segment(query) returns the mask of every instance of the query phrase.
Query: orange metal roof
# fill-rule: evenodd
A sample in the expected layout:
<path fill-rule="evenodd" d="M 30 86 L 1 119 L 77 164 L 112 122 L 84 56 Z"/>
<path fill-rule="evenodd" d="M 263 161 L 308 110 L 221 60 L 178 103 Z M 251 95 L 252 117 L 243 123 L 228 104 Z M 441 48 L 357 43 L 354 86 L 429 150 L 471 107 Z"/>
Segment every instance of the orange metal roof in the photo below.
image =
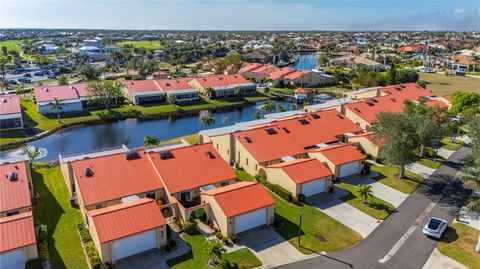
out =
<path fill-rule="evenodd" d="M 159 92 L 161 91 L 157 83 L 155 83 L 155 80 L 126 80 L 122 82 L 125 86 L 128 92 L 132 93 L 149 92 Z"/>
<path fill-rule="evenodd" d="M 5 252 L 23 247 L 34 244 L 36 244 L 36 240 L 35 236 L 33 216 L 31 211 L 23 213 L 3 218 L 0 218 L 0 234 L 1 238 L 0 243 L 0 252 Z"/>
<path fill-rule="evenodd" d="M 168 92 L 168 91 L 189 90 L 194 90 L 193 88 L 188 82 L 194 78 L 187 77 L 185 78 L 167 79 L 163 79 L 155 80 L 156 84 L 158 85 L 161 90 Z"/>
<path fill-rule="evenodd" d="M 239 69 L 238 74 L 247 73 L 245 72 L 250 72 L 255 69 L 262 67 L 264 65 L 257 63 L 247 63 L 246 65 Z"/>
<path fill-rule="evenodd" d="M 150 230 L 166 225 L 166 222 L 158 206 L 154 200 L 147 198 L 142 198 L 131 202 L 119 204 L 100 209 L 88 211 L 87 214 L 92 217 L 100 243 L 104 243 Z"/>
<path fill-rule="evenodd" d="M 0 183 L 0 212 L 8 211 L 30 206 L 31 206 L 31 200 L 28 183 L 27 173 L 27 169 L 29 169 L 27 162 L 18 162 L 12 163 L 4 164 L 0 166 L 0 171 L 1 176 Z M 15 171 L 19 179 L 11 181 L 7 178 L 7 174 Z"/>
<path fill-rule="evenodd" d="M 311 116 L 309 116 L 312 122 L 319 125 L 324 129 L 335 136 L 339 136 L 348 133 L 355 133 L 363 131 L 363 129 L 347 118 L 335 109 L 330 109 L 326 110 L 320 111 L 310 114 L 315 114 L 321 117 L 316 119 Z"/>
<path fill-rule="evenodd" d="M 155 171 L 151 165 L 144 151 L 138 151 L 140 158 L 131 160 L 127 160 L 125 154 L 121 153 L 112 155 L 86 159 L 72 162 L 73 171 L 77 180 L 79 190 L 85 205 L 91 205 L 132 195 L 160 189 L 162 189 L 163 185 Z M 88 166 L 93 172 L 92 176 L 85 176 L 85 170 Z"/>
<path fill-rule="evenodd" d="M 281 169 L 297 184 L 301 184 L 322 178 L 327 177 L 333 175 L 329 168 L 322 164 L 319 160 L 315 159 L 298 159 L 292 161 L 284 162 L 268 166 L 267 168 L 277 168 Z"/>
<path fill-rule="evenodd" d="M 437 106 L 440 108 L 446 108 L 449 106 L 444 103 L 438 100 L 432 100 L 428 101 L 424 104 L 430 107 Z"/>
<path fill-rule="evenodd" d="M 360 160 L 367 158 L 361 153 L 353 146 L 348 144 L 337 144 L 339 145 L 334 145 L 322 148 L 312 150 L 312 152 L 320 152 L 329 160 L 335 165 L 340 165 Z"/>
<path fill-rule="evenodd" d="M 230 74 L 232 75 L 210 75 L 206 77 L 202 78 L 194 78 L 203 88 L 207 88 L 212 87 L 212 88 L 219 87 L 223 87 L 238 84 L 244 84 L 251 83 L 248 81 L 240 75 L 234 74 Z"/>
<path fill-rule="evenodd" d="M 293 118 L 280 121 L 276 123 L 279 129 L 278 132 L 286 133 L 288 137 L 289 136 L 299 145 L 305 148 L 312 147 L 318 144 L 327 143 L 338 141 L 338 139 L 321 126 L 313 123 L 315 120 L 308 118 Z M 302 122 L 306 122 L 308 124 L 302 124 Z"/>
<path fill-rule="evenodd" d="M 226 216 L 228 218 L 249 212 L 275 204 L 275 201 L 259 182 L 239 182 L 234 184 L 233 184 L 200 193 L 203 195 L 213 196 Z"/>
<path fill-rule="evenodd" d="M 279 68 L 272 72 L 269 76 L 270 79 L 275 80 L 286 76 L 287 75 L 296 71 L 296 69 L 294 69 L 287 67 L 283 67 L 285 68 Z"/>
<path fill-rule="evenodd" d="M 303 88 L 297 88 L 293 91 L 296 93 L 306 93 L 307 91 Z"/>
<path fill-rule="evenodd" d="M 307 74 L 311 73 L 310 71 L 304 70 L 297 70 L 294 72 L 290 73 L 286 75 L 285 74 L 285 78 L 290 80 L 299 78 Z"/>
<path fill-rule="evenodd" d="M 375 138 L 374 132 L 367 132 L 359 134 L 352 136 L 348 137 L 351 138 L 360 137 L 364 137 L 378 147 L 380 147 L 384 145 L 384 142 L 380 141 L 379 141 L 376 139 Z"/>
<path fill-rule="evenodd" d="M 404 84 L 393 85 L 381 88 L 380 91 L 392 97 L 397 98 L 402 104 L 404 100 L 417 101 L 419 97 L 426 96 L 433 97 L 435 95 L 429 91 L 419 86 L 414 83 L 408 83 Z"/>
<path fill-rule="evenodd" d="M 236 178 L 235 174 L 232 170 L 216 151 L 211 144 L 201 144 L 168 150 L 172 153 L 173 157 L 168 159 L 161 159 L 160 154 L 153 152 L 149 153 L 149 157 L 169 192 L 172 194 L 197 188 L 203 186 L 229 180 Z M 208 156 L 208 152 L 211 152 L 213 159 Z"/>
<path fill-rule="evenodd" d="M 393 97 L 388 96 L 383 96 L 369 99 L 362 101 L 351 103 L 345 104 L 345 107 L 372 125 L 376 120 L 377 115 L 381 112 L 390 112 L 394 113 L 401 112 L 404 106 L 403 101 Z"/>
<path fill-rule="evenodd" d="M 305 148 L 297 143 L 295 141 L 292 137 L 283 130 L 274 126 L 272 127 L 263 127 L 234 133 L 235 138 L 239 141 L 254 158 L 258 162 L 266 162 L 282 158 L 282 157 L 298 155 L 306 152 Z M 276 130 L 277 134 L 269 135 L 265 129 L 272 128 Z M 300 133 L 299 138 L 302 137 Z"/>

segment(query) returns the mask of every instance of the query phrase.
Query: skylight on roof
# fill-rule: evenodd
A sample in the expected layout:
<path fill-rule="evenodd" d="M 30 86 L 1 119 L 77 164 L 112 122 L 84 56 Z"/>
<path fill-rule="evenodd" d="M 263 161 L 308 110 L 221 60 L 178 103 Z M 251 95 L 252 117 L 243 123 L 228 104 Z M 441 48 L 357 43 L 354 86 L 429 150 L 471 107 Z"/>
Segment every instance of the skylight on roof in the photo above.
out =
<path fill-rule="evenodd" d="M 312 118 L 316 119 L 320 119 L 321 117 L 317 114 L 311 114 Z"/>
<path fill-rule="evenodd" d="M 244 138 L 248 143 L 252 143 L 252 141 L 250 137 L 246 136 L 244 136 Z"/>
<path fill-rule="evenodd" d="M 277 132 L 275 129 L 271 128 L 266 128 L 265 130 L 269 135 L 273 135 L 278 133 Z"/>
<path fill-rule="evenodd" d="M 290 130 L 286 127 L 281 128 L 287 133 L 290 133 Z"/>
<path fill-rule="evenodd" d="M 174 157 L 173 153 L 170 151 L 161 151 L 163 152 L 159 152 L 160 158 L 164 160 L 165 159 L 170 159 Z"/>
<path fill-rule="evenodd" d="M 309 122 L 305 119 L 299 119 L 298 121 L 303 125 L 309 124 Z"/>
<path fill-rule="evenodd" d="M 207 151 L 206 154 L 210 159 L 215 159 L 216 158 L 214 154 L 210 151 Z"/>

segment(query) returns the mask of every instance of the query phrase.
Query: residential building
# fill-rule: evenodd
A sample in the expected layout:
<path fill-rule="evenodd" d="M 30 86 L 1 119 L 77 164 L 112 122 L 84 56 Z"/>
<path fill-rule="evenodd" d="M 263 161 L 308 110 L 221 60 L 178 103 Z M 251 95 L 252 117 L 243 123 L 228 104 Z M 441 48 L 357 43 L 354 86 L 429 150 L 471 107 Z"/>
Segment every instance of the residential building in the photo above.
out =
<path fill-rule="evenodd" d="M 326 163 L 326 164 L 337 178 L 341 178 L 360 173 L 363 168 L 364 162 L 366 156 L 361 153 L 353 146 L 349 144 L 345 144 L 341 143 L 343 144 L 330 145 L 310 150 L 308 154 L 311 158 L 315 158 L 322 162 Z"/>
<path fill-rule="evenodd" d="M 162 91 L 159 87 L 155 80 L 123 80 L 124 88 L 124 93 L 127 99 L 131 101 L 133 104 L 138 105 L 154 103 L 162 103 L 166 101 L 166 96 L 167 96 L 166 92 Z"/>
<path fill-rule="evenodd" d="M 208 220 L 213 222 L 224 236 L 230 236 L 261 226 L 271 225 L 274 221 L 275 205 L 275 201 L 260 183 L 248 182 L 239 182 L 226 186 L 212 189 L 201 192 L 201 199 L 203 204 L 209 204 Z"/>
<path fill-rule="evenodd" d="M 337 58 L 330 60 L 330 64 L 333 66 L 339 66 L 343 65 L 347 67 L 352 68 L 359 66 L 363 66 L 374 69 L 382 69 L 384 68 L 383 64 L 382 64 L 371 59 L 367 58 L 367 56 L 363 54 L 364 55 L 348 55 Z"/>
<path fill-rule="evenodd" d="M 308 98 L 307 91 L 303 88 L 298 88 L 294 90 L 294 96 L 295 100 L 301 101 L 302 100 L 306 100 Z"/>
<path fill-rule="evenodd" d="M 349 136 L 347 141 L 351 144 L 356 146 L 359 149 L 365 154 L 368 154 L 374 158 L 378 158 L 380 149 L 383 144 L 381 141 L 376 140 L 373 132 L 365 132 L 367 133 L 362 133 L 354 135 Z"/>
<path fill-rule="evenodd" d="M 194 88 L 199 92 L 203 94 L 207 95 L 211 98 L 220 97 L 236 96 L 242 93 L 246 95 L 256 94 L 256 84 L 248 81 L 240 75 L 236 74 L 232 74 L 230 75 L 210 75 L 206 77 L 201 77 L 192 79 L 189 83 Z"/>
<path fill-rule="evenodd" d="M 332 183 L 331 178 L 333 174 L 329 168 L 316 159 L 311 159 L 303 158 L 270 165 L 266 167 L 266 177 L 268 181 L 281 186 L 292 193 L 293 196 L 297 197 L 302 194 L 305 196 L 309 196 L 321 193 L 326 192 Z"/>
<path fill-rule="evenodd" d="M 21 213 L 30 212 L 32 209 L 32 203 L 31 201 L 34 196 L 34 194 L 31 174 L 28 161 L 21 161 L 9 162 L 5 159 L 0 166 L 0 172 L 2 176 L 2 180 L 0 180 L 0 218 L 16 215 Z"/>
<path fill-rule="evenodd" d="M 285 83 L 295 86 L 302 86 L 300 87 L 309 86 L 324 86 L 330 84 L 333 78 L 332 76 L 324 74 L 315 73 L 310 71 L 304 70 L 297 70 L 285 75 L 283 78 Z"/>
<path fill-rule="evenodd" d="M 164 79 L 154 80 L 160 89 L 164 92 L 166 92 L 167 96 L 171 96 L 175 98 L 176 102 L 181 102 L 194 101 L 199 100 L 199 92 L 188 83 L 193 78 L 186 78 Z"/>
<path fill-rule="evenodd" d="M 34 88 L 35 98 L 37 109 L 40 114 L 48 114 L 57 113 L 57 109 L 52 106 L 56 98 L 62 103 L 59 110 L 61 113 L 68 112 L 72 112 L 81 111 L 88 106 L 87 97 L 88 93 L 87 88 L 87 83 L 75 83 L 77 84 L 65 85 L 39 86 Z"/>
<path fill-rule="evenodd" d="M 0 129 L 4 130 L 11 129 L 23 129 L 24 125 L 23 126 L 23 121 L 21 108 L 19 95 L 11 94 L 4 95 L 0 95 Z"/>
<path fill-rule="evenodd" d="M 93 241 L 102 262 L 113 264 L 118 260 L 140 253 L 153 249 L 157 249 L 167 244 L 167 239 L 166 222 L 154 199 L 142 198 L 134 200 L 98 209 L 88 211 L 86 220 Z"/>

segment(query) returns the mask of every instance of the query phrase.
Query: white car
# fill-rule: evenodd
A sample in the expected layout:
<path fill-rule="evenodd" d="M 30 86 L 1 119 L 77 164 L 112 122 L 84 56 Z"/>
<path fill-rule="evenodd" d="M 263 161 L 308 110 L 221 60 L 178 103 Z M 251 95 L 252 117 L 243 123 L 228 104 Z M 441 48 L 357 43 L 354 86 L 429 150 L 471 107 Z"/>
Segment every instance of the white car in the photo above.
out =
<path fill-rule="evenodd" d="M 439 239 L 448 227 L 448 223 L 445 220 L 437 218 L 431 217 L 423 229 L 423 234 Z"/>

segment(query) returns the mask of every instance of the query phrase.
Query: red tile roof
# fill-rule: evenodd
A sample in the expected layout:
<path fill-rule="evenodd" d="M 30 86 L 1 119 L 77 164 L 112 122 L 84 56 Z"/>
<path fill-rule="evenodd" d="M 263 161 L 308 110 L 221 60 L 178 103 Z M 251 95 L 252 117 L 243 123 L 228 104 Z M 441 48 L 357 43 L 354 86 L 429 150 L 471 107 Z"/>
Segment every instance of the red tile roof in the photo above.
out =
<path fill-rule="evenodd" d="M 253 73 L 259 73 L 270 72 L 270 69 L 276 68 L 274 66 L 269 64 L 264 64 L 266 65 L 263 65 L 259 67 L 252 70 L 250 71 Z"/>
<path fill-rule="evenodd" d="M 379 141 L 376 139 L 375 138 L 374 132 L 367 132 L 359 134 L 352 136 L 349 137 L 349 138 L 364 137 L 375 145 L 375 146 L 380 147 L 384 145 L 384 142 L 380 141 Z"/>
<path fill-rule="evenodd" d="M 325 147 L 312 150 L 311 152 L 319 152 L 322 154 L 335 165 L 340 165 L 348 163 L 359 160 L 367 158 L 361 153 L 353 146 L 349 144 L 339 144 Z"/>
<path fill-rule="evenodd" d="M 304 70 L 297 70 L 294 72 L 290 73 L 286 75 L 285 74 L 285 78 L 291 80 L 299 78 L 301 78 L 301 77 L 310 73 L 310 71 Z"/>
<path fill-rule="evenodd" d="M 417 101 L 419 97 L 426 96 L 431 97 L 436 96 L 424 88 L 419 86 L 414 83 L 407 83 L 405 84 L 392 85 L 378 89 L 385 94 L 389 95 L 390 97 L 394 97 L 403 103 L 404 100 Z"/>
<path fill-rule="evenodd" d="M 293 91 L 296 93 L 306 93 L 307 91 L 303 88 L 298 88 Z"/>
<path fill-rule="evenodd" d="M 191 78 L 187 77 L 185 78 L 167 79 L 163 79 L 155 80 L 156 83 L 160 89 L 167 92 L 170 91 L 189 90 L 193 90 L 193 88 L 188 82 L 193 79 Z"/>
<path fill-rule="evenodd" d="M 34 91 L 35 93 L 35 98 L 37 102 L 48 102 L 53 101 L 55 97 L 60 100 L 68 100 L 79 99 L 80 97 L 84 97 L 88 95 L 87 88 L 88 87 L 87 83 L 75 83 L 77 84 L 65 85 L 43 86 L 35 87 Z"/>
<path fill-rule="evenodd" d="M 31 206 L 31 200 L 28 183 L 27 173 L 27 169 L 29 169 L 27 162 L 18 162 L 14 163 L 4 164 L 0 166 L 0 212 L 8 211 Z M 15 171 L 19 179 L 11 181 L 7 178 L 7 174 Z"/>
<path fill-rule="evenodd" d="M 88 211 L 87 214 L 92 217 L 100 243 L 104 243 L 151 230 L 166 225 L 166 222 L 158 206 L 154 200 L 147 198 L 142 198 L 137 200 L 125 203 L 109 206 L 105 208 Z"/>
<path fill-rule="evenodd" d="M 377 115 L 382 111 L 387 112 L 397 113 L 402 111 L 404 106 L 403 101 L 398 99 L 394 97 L 386 96 L 372 98 L 362 101 L 344 104 L 344 106 L 352 112 L 356 114 L 361 118 L 368 122 L 368 123 L 373 124 L 376 120 Z"/>
<path fill-rule="evenodd" d="M 169 150 L 174 157 L 161 160 L 160 153 L 150 152 L 149 157 L 154 166 L 164 183 L 169 192 L 172 194 L 193 189 L 207 185 L 235 179 L 236 175 L 228 165 L 215 150 L 211 144 L 202 144 L 183 147 Z M 208 157 L 210 151 L 212 158 Z"/>
<path fill-rule="evenodd" d="M 425 103 L 425 105 L 429 107 L 438 106 L 440 108 L 448 108 L 448 105 L 438 100 L 430 100 Z"/>
<path fill-rule="evenodd" d="M 243 145 L 250 154 L 254 157 L 257 162 L 265 162 L 279 159 L 283 157 L 298 155 L 306 152 L 305 148 L 297 143 L 283 130 L 275 128 L 277 134 L 269 135 L 266 130 L 273 127 L 263 127 L 259 128 L 233 133 L 238 142 Z"/>
<path fill-rule="evenodd" d="M 251 83 L 248 81 L 240 75 L 234 74 L 230 74 L 232 75 L 210 75 L 206 77 L 202 78 L 194 78 L 203 88 L 207 88 L 224 87 L 232 85 L 240 84 L 244 84 Z"/>
<path fill-rule="evenodd" d="M 155 92 L 160 91 L 160 89 L 158 85 L 155 81 L 156 80 L 126 80 L 122 82 L 125 86 L 128 92 L 132 93 L 151 92 Z"/>
<path fill-rule="evenodd" d="M 5 95 L 0 95 L 0 115 L 4 115 L 11 114 L 21 113 L 21 111 L 20 100 L 18 96 L 14 94 L 9 94 Z"/>
<path fill-rule="evenodd" d="M 296 71 L 296 69 L 288 68 L 290 67 L 287 67 L 283 68 L 279 68 L 271 73 L 270 72 L 269 78 L 273 80 L 276 80 L 285 76 Z"/>
<path fill-rule="evenodd" d="M 86 159 L 72 162 L 73 171 L 78 183 L 78 187 L 84 203 L 87 206 L 128 196 L 147 192 L 155 190 L 162 189 L 163 185 L 160 180 L 154 169 L 151 165 L 146 155 L 143 151 L 139 151 L 139 159 L 126 160 L 126 154 L 122 153 L 112 155 Z M 85 168 L 90 168 L 93 173 L 92 176 L 85 176 Z"/>
<path fill-rule="evenodd" d="M 0 252 L 5 252 L 31 245 L 36 244 L 36 240 L 35 236 L 33 216 L 31 211 L 23 213 L 3 218 L 0 218 L 0 234 L 1 238 L 0 243 Z"/>
<path fill-rule="evenodd" d="M 335 109 L 329 109 L 327 110 L 320 111 L 313 113 L 309 114 L 308 118 L 310 118 L 312 122 L 320 126 L 327 131 L 335 136 L 339 136 L 348 133 L 355 133 L 363 131 L 363 129 L 347 118 Z M 310 115 L 315 114 L 321 117 L 316 119 Z"/>
<path fill-rule="evenodd" d="M 227 218 L 233 217 L 269 206 L 275 204 L 275 201 L 259 182 L 239 182 L 234 184 L 233 184 L 200 193 L 203 195 L 213 196 Z"/>
<path fill-rule="evenodd" d="M 327 177 L 332 175 L 332 173 L 329 168 L 328 168 L 316 159 L 298 159 L 292 161 L 284 162 L 268 166 L 267 168 L 277 168 L 281 169 L 297 184 L 301 184 L 322 178 Z"/>
<path fill-rule="evenodd" d="M 238 74 L 242 74 L 247 72 L 251 72 L 253 70 L 263 66 L 262 64 L 256 63 L 249 63 L 247 64 L 241 68 L 239 69 Z"/>
<path fill-rule="evenodd" d="M 318 144 L 334 142 L 338 140 L 335 136 L 319 125 L 315 124 L 313 119 L 308 118 L 304 117 L 305 118 L 296 118 L 283 120 L 275 123 L 274 125 L 277 125 L 279 129 L 277 131 L 280 133 L 284 133 L 288 136 L 298 144 L 304 148 L 312 147 Z"/>

